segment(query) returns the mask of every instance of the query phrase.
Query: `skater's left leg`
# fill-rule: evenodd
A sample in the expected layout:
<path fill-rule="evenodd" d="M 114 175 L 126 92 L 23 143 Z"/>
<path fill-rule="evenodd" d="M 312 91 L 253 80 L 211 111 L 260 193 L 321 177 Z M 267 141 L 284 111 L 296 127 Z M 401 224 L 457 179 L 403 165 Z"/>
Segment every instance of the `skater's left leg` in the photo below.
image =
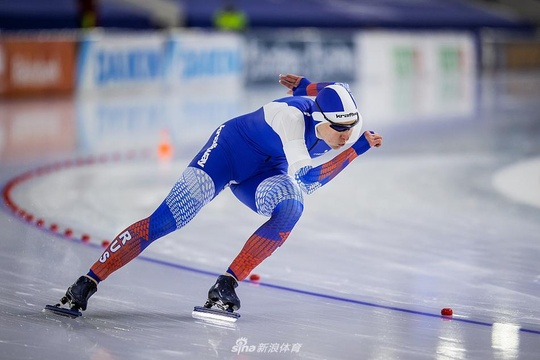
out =
<path fill-rule="evenodd" d="M 232 185 L 231 190 L 240 200 L 259 214 L 270 217 L 247 241 L 224 275 L 219 276 L 216 283 L 209 289 L 207 307 L 215 305 L 224 309 L 238 310 L 240 306 L 240 301 L 235 291 L 238 281 L 244 280 L 254 268 L 273 253 L 287 238 L 303 212 L 303 198 L 300 188 L 286 173 L 268 177 L 268 175 L 255 178 L 238 185 Z"/>

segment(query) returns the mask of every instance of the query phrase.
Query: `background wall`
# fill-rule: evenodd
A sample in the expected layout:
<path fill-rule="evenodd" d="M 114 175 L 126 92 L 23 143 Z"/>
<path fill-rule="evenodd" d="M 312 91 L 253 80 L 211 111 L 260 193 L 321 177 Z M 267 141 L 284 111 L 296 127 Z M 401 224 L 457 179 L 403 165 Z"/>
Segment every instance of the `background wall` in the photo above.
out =
<path fill-rule="evenodd" d="M 131 0 L 53 0 L 51 4 L 35 0 L 0 3 L 0 96 L 16 96 L 72 92 L 76 90 L 135 89 L 150 86 L 176 88 L 188 85 L 210 86 L 214 80 L 226 87 L 273 82 L 277 73 L 284 72 L 300 73 L 315 79 L 330 79 L 349 82 L 368 78 L 439 77 L 441 73 L 471 74 L 475 71 L 504 69 L 527 69 L 540 67 L 540 42 L 536 36 L 534 17 L 522 15 L 525 11 L 486 1 L 426 0 L 418 2 L 400 0 L 376 1 L 363 0 L 321 1 L 253 1 Z M 213 17 L 226 6 L 230 6 L 247 18 L 247 25 L 239 31 L 226 33 L 214 26 Z"/>

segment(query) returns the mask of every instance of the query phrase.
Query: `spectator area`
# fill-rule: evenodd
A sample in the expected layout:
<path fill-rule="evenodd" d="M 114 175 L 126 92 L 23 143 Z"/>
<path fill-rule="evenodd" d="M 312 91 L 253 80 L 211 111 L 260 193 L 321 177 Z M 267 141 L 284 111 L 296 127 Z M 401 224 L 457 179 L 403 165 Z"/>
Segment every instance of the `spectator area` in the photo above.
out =
<path fill-rule="evenodd" d="M 496 12 L 471 1 L 456 0 L 317 0 L 237 0 L 233 3 L 248 15 L 250 26 L 254 28 L 267 27 L 303 27 L 366 28 L 382 27 L 387 28 L 412 28 L 427 29 L 431 28 L 476 29 L 487 27 L 510 29 L 524 29 L 529 25 L 510 13 Z M 0 2 L 0 29 L 7 30 L 77 28 L 77 0 L 19 0 Z M 101 27 L 112 28 L 148 29 L 158 27 L 149 11 L 115 0 L 101 0 L 98 7 L 100 15 Z M 225 0 L 170 0 L 182 8 L 185 25 L 192 27 L 211 27 L 213 13 L 225 4 Z"/>

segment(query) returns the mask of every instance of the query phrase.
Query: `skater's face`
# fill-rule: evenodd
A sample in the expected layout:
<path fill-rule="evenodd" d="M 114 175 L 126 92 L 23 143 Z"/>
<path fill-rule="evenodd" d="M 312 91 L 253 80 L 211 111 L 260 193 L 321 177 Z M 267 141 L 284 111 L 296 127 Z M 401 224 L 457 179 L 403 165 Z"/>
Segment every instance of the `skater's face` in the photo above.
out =
<path fill-rule="evenodd" d="M 330 123 L 325 122 L 317 126 L 317 130 L 319 137 L 325 141 L 332 149 L 338 149 L 344 146 L 349 139 L 352 133 L 353 127 L 345 131 L 337 131 L 332 128 Z"/>

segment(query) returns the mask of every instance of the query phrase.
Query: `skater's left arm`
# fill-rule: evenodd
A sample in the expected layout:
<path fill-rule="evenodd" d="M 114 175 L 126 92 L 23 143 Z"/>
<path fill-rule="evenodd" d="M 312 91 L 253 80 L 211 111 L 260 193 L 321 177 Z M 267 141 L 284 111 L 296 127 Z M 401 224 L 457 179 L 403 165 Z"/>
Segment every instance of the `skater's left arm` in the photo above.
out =
<path fill-rule="evenodd" d="M 284 75 L 280 74 L 279 77 L 279 83 L 289 89 L 287 92 L 288 94 L 296 96 L 315 96 L 325 87 L 333 84 L 337 84 L 341 85 L 350 91 L 349 85 L 347 83 L 327 82 L 311 82 L 306 78 L 302 76 L 292 74 L 288 74 Z"/>
<path fill-rule="evenodd" d="M 330 181 L 336 176 L 358 156 L 364 153 L 372 147 L 380 147 L 382 144 L 382 136 L 372 131 L 365 131 L 353 145 L 329 161 L 316 167 L 308 165 L 302 167 L 295 172 L 295 179 L 303 191 L 310 194 Z"/>

